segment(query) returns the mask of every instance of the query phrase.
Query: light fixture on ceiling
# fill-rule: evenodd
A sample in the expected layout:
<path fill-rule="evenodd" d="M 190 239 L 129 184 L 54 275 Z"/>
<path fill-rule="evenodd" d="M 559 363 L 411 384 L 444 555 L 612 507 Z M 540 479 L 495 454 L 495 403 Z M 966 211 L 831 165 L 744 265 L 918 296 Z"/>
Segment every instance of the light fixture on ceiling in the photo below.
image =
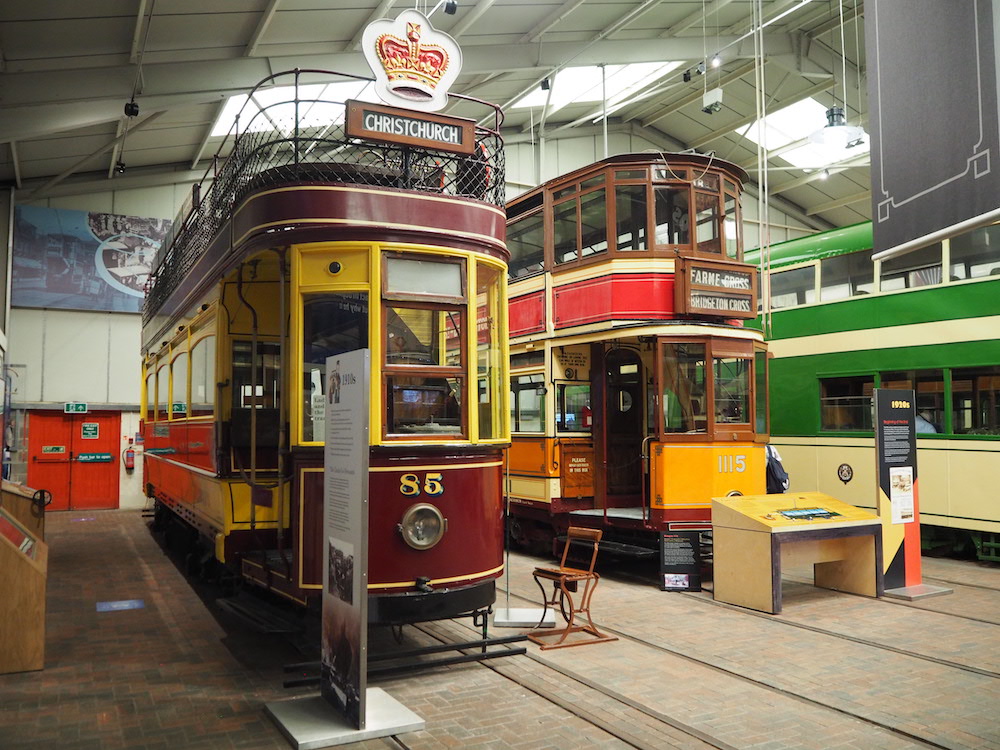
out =
<path fill-rule="evenodd" d="M 846 53 L 844 39 L 844 31 L 843 4 L 842 0 L 838 0 L 840 18 L 841 87 L 841 102 L 844 106 L 837 106 L 836 74 L 833 78 L 833 106 L 826 110 L 827 125 L 809 136 L 810 140 L 819 145 L 832 148 L 846 149 L 863 144 L 864 132 L 862 128 L 848 125 L 844 107 L 846 103 Z"/>
<path fill-rule="evenodd" d="M 711 59 L 710 63 L 712 68 L 717 68 L 721 65 L 722 61 L 720 56 L 717 52 Z"/>
<path fill-rule="evenodd" d="M 721 86 L 707 91 L 703 94 L 703 104 L 702 111 L 707 114 L 711 114 L 718 112 L 722 109 L 722 98 L 723 94 Z"/>
<path fill-rule="evenodd" d="M 126 166 L 124 162 L 120 160 L 118 160 L 115 165 L 115 171 L 119 174 L 124 174 L 126 170 Z"/>
<path fill-rule="evenodd" d="M 542 91 L 549 91 L 551 88 L 551 82 L 550 78 L 546 77 L 541 82 L 540 87 Z"/>
<path fill-rule="evenodd" d="M 812 142 L 828 147 L 845 149 L 862 144 L 864 133 L 863 128 L 848 125 L 843 108 L 838 106 L 833 106 L 826 111 L 827 125 L 823 128 L 813 133 L 809 137 Z"/>

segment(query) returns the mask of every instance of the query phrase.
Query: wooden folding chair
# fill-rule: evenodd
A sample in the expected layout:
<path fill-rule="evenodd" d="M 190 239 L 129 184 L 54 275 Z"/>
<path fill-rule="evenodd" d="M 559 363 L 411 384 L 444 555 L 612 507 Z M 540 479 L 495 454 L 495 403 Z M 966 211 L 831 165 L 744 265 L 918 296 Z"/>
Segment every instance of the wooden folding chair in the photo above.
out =
<path fill-rule="evenodd" d="M 569 527 L 565 545 L 558 568 L 536 567 L 532 575 L 541 590 L 544 601 L 544 608 L 540 622 L 544 620 L 549 607 L 558 607 L 566 623 L 566 627 L 555 629 L 535 629 L 526 636 L 544 650 L 617 640 L 617 637 L 601 633 L 593 622 L 590 611 L 591 601 L 600 576 L 594 571 L 599 545 L 603 532 L 597 529 Z M 590 544 L 592 548 L 588 569 L 570 567 L 567 563 L 570 547 L 575 544 L 579 545 Z M 575 633 L 584 633 L 592 637 L 585 639 L 568 641 L 569 636 Z M 546 594 L 545 581 L 552 582 L 551 596 Z M 576 624 L 578 615 L 586 616 L 586 624 Z M 557 637 L 556 643 L 547 643 L 541 639 Z M 574 600 L 574 595 L 578 595 L 578 602 Z"/>

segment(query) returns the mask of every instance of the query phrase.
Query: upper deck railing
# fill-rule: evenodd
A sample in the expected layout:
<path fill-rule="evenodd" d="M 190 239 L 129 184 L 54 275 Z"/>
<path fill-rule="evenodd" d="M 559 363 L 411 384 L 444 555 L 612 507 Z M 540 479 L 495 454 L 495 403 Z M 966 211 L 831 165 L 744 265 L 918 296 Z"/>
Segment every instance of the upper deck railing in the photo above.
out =
<path fill-rule="evenodd" d="M 146 287 L 143 315 L 145 323 L 152 317 L 198 260 L 242 200 L 251 193 L 274 186 L 300 183 L 342 183 L 399 189 L 477 199 L 500 207 L 504 205 L 504 153 L 500 129 L 503 114 L 497 106 L 468 96 L 449 94 L 449 104 L 457 106 L 461 115 L 492 124 L 492 128 L 477 124 L 474 129 L 474 151 L 471 156 L 416 146 L 365 141 L 347 136 L 346 101 L 358 97 L 372 79 L 324 70 L 300 69 L 272 75 L 257 84 L 248 96 L 202 178 L 196 183 L 165 239 Z"/>

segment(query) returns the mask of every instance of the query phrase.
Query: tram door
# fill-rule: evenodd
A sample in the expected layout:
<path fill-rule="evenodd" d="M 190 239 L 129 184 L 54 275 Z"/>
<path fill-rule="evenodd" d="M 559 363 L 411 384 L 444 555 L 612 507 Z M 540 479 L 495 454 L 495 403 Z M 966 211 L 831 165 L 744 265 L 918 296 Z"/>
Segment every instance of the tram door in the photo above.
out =
<path fill-rule="evenodd" d="M 643 436 L 643 421 L 645 404 L 643 366 L 638 353 L 630 349 L 613 349 L 605 355 L 605 416 L 606 476 L 608 505 L 621 507 L 641 504 L 643 478 L 641 456 Z"/>
<path fill-rule="evenodd" d="M 35 411 L 30 413 L 28 421 L 29 455 L 27 478 L 29 487 L 48 490 L 52 494 L 51 510 L 114 509 L 119 505 L 119 453 L 120 412 L 92 412 L 80 414 L 68 414 L 46 411 Z"/>

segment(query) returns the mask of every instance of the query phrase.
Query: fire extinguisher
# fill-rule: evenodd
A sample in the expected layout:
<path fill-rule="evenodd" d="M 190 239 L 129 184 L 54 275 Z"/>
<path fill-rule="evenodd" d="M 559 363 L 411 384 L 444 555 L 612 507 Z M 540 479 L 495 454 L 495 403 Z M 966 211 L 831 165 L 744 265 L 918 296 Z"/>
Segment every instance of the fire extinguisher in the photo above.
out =
<path fill-rule="evenodd" d="M 133 441 L 129 438 L 129 445 L 123 452 L 123 460 L 126 472 L 130 474 L 135 470 L 135 451 L 132 445 Z"/>

